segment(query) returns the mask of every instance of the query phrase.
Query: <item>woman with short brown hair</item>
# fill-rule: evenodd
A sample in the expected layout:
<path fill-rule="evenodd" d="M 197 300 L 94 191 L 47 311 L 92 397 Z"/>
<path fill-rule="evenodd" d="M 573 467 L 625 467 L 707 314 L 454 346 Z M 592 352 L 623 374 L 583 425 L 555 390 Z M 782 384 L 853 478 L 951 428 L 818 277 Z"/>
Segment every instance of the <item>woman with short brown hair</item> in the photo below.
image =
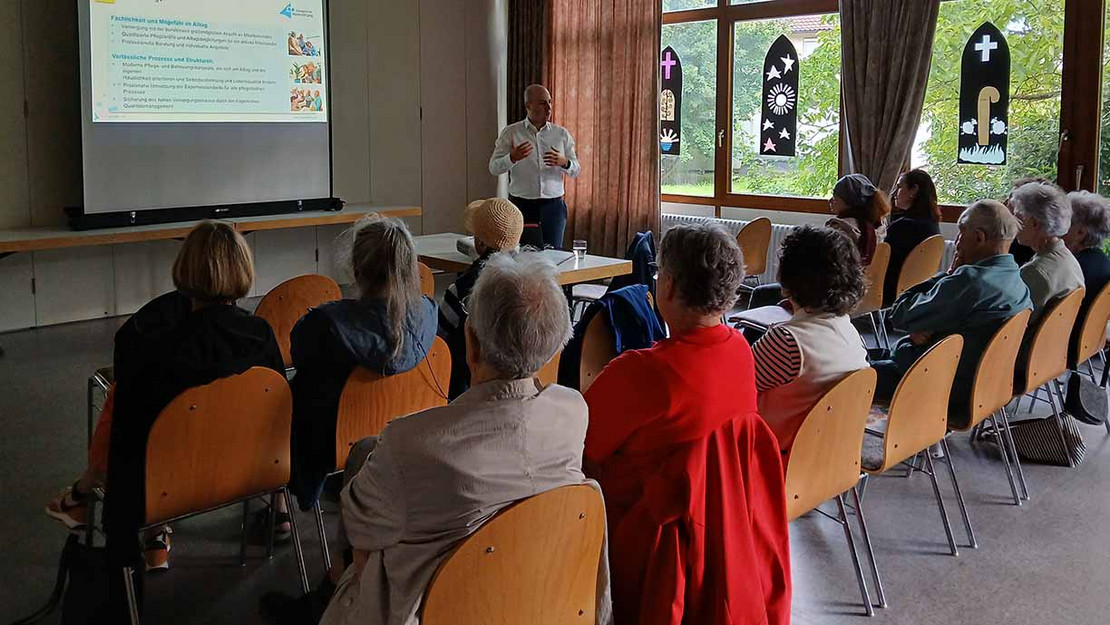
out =
<path fill-rule="evenodd" d="M 108 493 L 105 509 L 109 554 L 115 565 L 135 566 L 139 560 L 136 538 L 144 516 L 143 481 L 147 436 L 160 411 L 185 390 L 262 365 L 284 374 L 283 358 L 268 323 L 235 305 L 237 300 L 248 295 L 255 276 L 251 252 L 242 236 L 226 223 L 204 221 L 190 232 L 179 252 L 173 268 L 174 291 L 159 296 L 141 308 L 120 329 L 115 336 L 114 369 L 115 382 L 91 442 L 88 468 L 80 480 L 47 505 L 47 514 L 75 530 L 84 526 L 87 512 L 86 497 L 91 487 L 104 484 Z M 168 568 L 169 528 L 148 536 L 145 557 L 147 570 Z"/>

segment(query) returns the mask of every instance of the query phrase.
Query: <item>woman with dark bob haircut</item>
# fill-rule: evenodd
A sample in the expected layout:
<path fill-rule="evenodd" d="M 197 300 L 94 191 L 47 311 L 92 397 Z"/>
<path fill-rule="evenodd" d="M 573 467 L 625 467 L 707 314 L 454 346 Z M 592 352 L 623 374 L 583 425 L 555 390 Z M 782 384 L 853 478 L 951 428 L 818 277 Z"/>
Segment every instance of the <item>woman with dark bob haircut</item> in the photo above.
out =
<path fill-rule="evenodd" d="M 606 499 L 613 602 L 623 607 L 616 617 L 617 625 L 649 622 L 787 624 L 790 616 L 789 542 L 784 508 L 785 486 L 777 440 L 757 413 L 752 352 L 741 333 L 722 323 L 721 316 L 733 307 L 744 274 L 742 253 L 733 236 L 718 225 L 673 226 L 663 238 L 659 250 L 658 306 L 671 335 L 648 349 L 627 351 L 608 365 L 585 394 L 590 416 L 585 445 L 586 473 L 601 483 Z"/>
<path fill-rule="evenodd" d="M 793 306 L 794 313 L 790 320 L 773 327 L 753 347 L 759 411 L 775 433 L 782 453 L 787 454 L 806 414 L 825 392 L 846 375 L 869 366 L 865 346 L 848 316 L 865 293 L 865 281 L 858 251 L 852 241 L 841 232 L 828 228 L 801 225 L 784 239 L 780 253 L 779 279 L 785 296 Z"/>
<path fill-rule="evenodd" d="M 895 209 L 884 240 L 891 246 L 890 260 L 884 282 L 883 301 L 885 306 L 891 306 L 896 296 L 898 279 L 905 261 L 915 247 L 929 237 L 940 234 L 939 224 L 941 217 L 935 185 L 930 175 L 925 170 L 915 169 L 900 176 L 894 192 L 893 201 Z"/>

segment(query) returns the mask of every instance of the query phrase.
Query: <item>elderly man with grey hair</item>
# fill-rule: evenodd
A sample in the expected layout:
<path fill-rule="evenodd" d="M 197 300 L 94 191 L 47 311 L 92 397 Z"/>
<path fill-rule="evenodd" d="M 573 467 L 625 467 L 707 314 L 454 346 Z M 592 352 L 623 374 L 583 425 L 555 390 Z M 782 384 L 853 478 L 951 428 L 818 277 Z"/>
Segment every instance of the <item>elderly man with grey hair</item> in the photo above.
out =
<path fill-rule="evenodd" d="M 953 333 L 964 337 L 964 345 L 950 396 L 949 424 L 957 428 L 965 428 L 970 417 L 970 393 L 981 355 L 994 334 L 1005 321 L 1031 306 L 1030 291 L 1023 280 L 1018 266 L 1008 250 L 1019 229 L 1019 222 L 1002 203 L 991 200 L 981 200 L 968 207 L 958 220 L 959 233 L 956 242 L 956 256 L 951 269 L 905 291 L 894 303 L 890 316 L 893 326 L 909 334 L 896 344 L 889 357 L 872 363 L 878 374 L 876 399 L 890 399 L 901 379 L 918 358 L 937 342 Z"/>
<path fill-rule="evenodd" d="M 342 492 L 342 527 L 351 549 L 351 564 L 343 574 L 321 622 L 331 624 L 418 625 L 425 591 L 438 567 L 455 546 L 509 504 L 552 489 L 587 482 L 581 467 L 588 417 L 586 403 L 576 391 L 556 385 L 542 386 L 534 375 L 564 347 L 572 332 L 568 306 L 556 279 L 556 268 L 536 254 L 497 253 L 489 258 L 471 293 L 466 355 L 472 374 L 472 387 L 451 404 L 391 421 L 379 438 L 355 446 L 348 464 L 348 473 L 361 466 Z M 599 562 L 598 623 L 610 620 L 607 561 Z"/>
<path fill-rule="evenodd" d="M 1017 238 L 1018 242 L 1031 248 L 1034 252 L 1033 259 L 1021 266 L 1021 277 L 1029 287 L 1033 304 L 1033 311 L 1029 327 L 1036 327 L 1048 304 L 1076 289 L 1084 286 L 1082 269 L 1072 253 L 1067 248 L 1061 238 L 1069 232 L 1072 216 L 1072 210 L 1066 195 L 1056 186 L 1043 183 L 1034 183 L 1022 186 L 1014 190 L 1011 196 L 1011 203 L 1014 213 L 1021 225 Z"/>

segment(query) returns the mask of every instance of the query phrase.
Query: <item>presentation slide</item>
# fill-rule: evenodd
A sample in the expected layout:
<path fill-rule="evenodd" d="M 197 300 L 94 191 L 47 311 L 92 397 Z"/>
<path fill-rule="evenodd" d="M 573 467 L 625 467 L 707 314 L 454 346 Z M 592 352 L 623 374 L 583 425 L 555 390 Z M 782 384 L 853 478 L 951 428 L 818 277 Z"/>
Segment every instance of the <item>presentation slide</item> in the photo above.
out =
<path fill-rule="evenodd" d="M 129 0 L 89 0 L 89 39 L 92 122 L 110 122 L 327 122 L 327 71 L 324 0 Z"/>

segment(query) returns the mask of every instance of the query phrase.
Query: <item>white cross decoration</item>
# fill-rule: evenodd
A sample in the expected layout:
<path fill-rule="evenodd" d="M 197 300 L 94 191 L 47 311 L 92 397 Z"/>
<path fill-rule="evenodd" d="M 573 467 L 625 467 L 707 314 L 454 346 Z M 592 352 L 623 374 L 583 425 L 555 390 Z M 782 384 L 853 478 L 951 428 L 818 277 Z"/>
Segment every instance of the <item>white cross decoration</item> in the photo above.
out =
<path fill-rule="evenodd" d="M 990 61 L 990 52 L 998 48 L 999 44 L 991 39 L 989 35 L 985 33 L 981 42 L 975 44 L 974 49 L 977 51 L 981 52 L 981 61 L 985 63 Z"/>

